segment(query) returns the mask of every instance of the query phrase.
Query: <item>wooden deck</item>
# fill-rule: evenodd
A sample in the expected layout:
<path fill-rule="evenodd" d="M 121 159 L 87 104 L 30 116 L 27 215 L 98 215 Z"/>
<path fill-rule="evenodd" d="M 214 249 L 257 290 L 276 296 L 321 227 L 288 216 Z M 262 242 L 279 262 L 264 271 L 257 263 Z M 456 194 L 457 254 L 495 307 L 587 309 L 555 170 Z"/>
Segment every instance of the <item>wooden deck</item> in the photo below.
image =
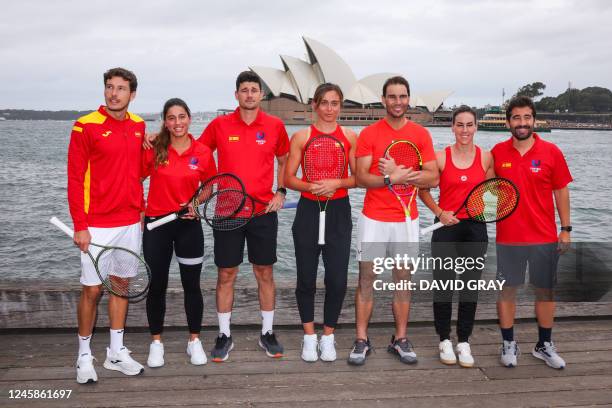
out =
<path fill-rule="evenodd" d="M 185 353 L 186 339 L 185 329 L 167 331 L 165 335 L 166 366 L 156 369 L 146 368 L 144 375 L 129 377 L 103 369 L 104 349 L 109 337 L 106 330 L 99 330 L 93 340 L 94 355 L 99 359 L 96 365 L 99 380 L 98 384 L 78 385 L 75 381 L 76 336 L 74 332 L 48 330 L 19 333 L 5 331 L 0 333 L 0 406 L 26 406 L 30 407 L 73 406 L 99 407 L 104 406 L 205 406 L 209 405 L 263 407 L 408 407 L 450 406 L 454 407 L 577 406 L 596 406 L 612 404 L 612 319 L 558 321 L 553 337 L 568 366 L 563 370 L 553 370 L 529 354 L 538 334 L 535 323 L 523 321 L 515 326 L 516 337 L 522 349 L 518 367 L 510 369 L 499 366 L 498 359 L 500 337 L 496 324 L 478 322 L 471 341 L 478 368 L 466 369 L 441 365 L 437 357 L 437 338 L 431 324 L 424 323 L 411 326 L 409 336 L 419 357 L 417 366 L 403 365 L 385 350 L 392 328 L 384 323 L 371 329 L 370 336 L 377 351 L 369 357 L 365 367 L 350 367 L 345 360 L 353 339 L 353 326 L 347 325 L 338 330 L 336 339 L 339 358 L 335 363 L 305 363 L 300 360 L 301 332 L 297 327 L 280 327 L 276 332 L 286 348 L 286 356 L 278 360 L 269 359 L 257 346 L 258 328 L 244 327 L 233 330 L 236 346 L 229 362 L 196 367 L 189 364 Z M 9 399 L 9 390 L 48 390 L 69 389 L 73 392 L 69 399 L 59 400 Z M 139 362 L 145 363 L 150 339 L 147 332 L 132 332 L 126 334 L 126 344 Z M 206 350 L 210 349 L 215 333 L 207 329 L 203 337 Z"/>

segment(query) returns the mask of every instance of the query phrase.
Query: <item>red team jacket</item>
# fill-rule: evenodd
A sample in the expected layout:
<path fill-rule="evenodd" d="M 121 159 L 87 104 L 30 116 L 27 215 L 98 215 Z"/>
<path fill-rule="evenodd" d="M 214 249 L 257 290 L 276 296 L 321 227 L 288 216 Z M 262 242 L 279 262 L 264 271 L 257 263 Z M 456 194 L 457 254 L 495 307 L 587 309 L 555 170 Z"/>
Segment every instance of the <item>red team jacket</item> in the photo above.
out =
<path fill-rule="evenodd" d="M 145 132 L 145 124 L 142 118 L 129 112 L 125 120 L 118 121 L 108 115 L 103 105 L 97 110 L 78 119 L 72 129 L 68 154 L 68 200 L 75 231 L 85 230 L 89 227 L 114 227 L 130 225 L 139 221 L 143 203 L 143 191 L 140 179 L 141 153 L 142 138 Z"/>

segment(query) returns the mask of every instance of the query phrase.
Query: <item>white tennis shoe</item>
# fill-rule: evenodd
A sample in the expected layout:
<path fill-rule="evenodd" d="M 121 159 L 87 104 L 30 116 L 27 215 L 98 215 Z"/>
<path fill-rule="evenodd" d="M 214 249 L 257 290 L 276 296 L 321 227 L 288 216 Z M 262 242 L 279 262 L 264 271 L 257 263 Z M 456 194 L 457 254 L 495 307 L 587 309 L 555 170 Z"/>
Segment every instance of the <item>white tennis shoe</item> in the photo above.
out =
<path fill-rule="evenodd" d="M 187 354 L 191 357 L 190 362 L 194 365 L 203 365 L 207 363 L 207 357 L 201 343 L 200 339 L 198 337 L 192 341 L 189 341 L 186 350 Z"/>
<path fill-rule="evenodd" d="M 316 362 L 318 359 L 318 342 L 316 334 L 309 335 L 305 334 L 303 337 L 303 343 L 301 357 L 303 361 L 310 362 Z"/>
<path fill-rule="evenodd" d="M 130 356 L 130 351 L 126 347 L 122 347 L 119 352 L 115 353 L 111 351 L 111 349 L 107 347 L 107 356 L 103 365 L 105 369 L 119 371 L 126 375 L 132 376 L 140 374 L 144 372 L 144 367 Z"/>
<path fill-rule="evenodd" d="M 77 382 L 80 384 L 93 383 L 97 382 L 98 378 L 95 370 L 93 366 L 93 361 L 95 358 L 89 353 L 84 353 L 78 357 L 76 365 L 77 371 Z"/>
<path fill-rule="evenodd" d="M 456 356 L 453 350 L 453 346 L 451 340 L 445 339 L 439 343 L 439 356 L 440 360 L 443 364 L 450 365 L 454 365 L 457 361 Z"/>
<path fill-rule="evenodd" d="M 331 362 L 336 360 L 337 356 L 335 346 L 335 342 L 334 335 L 333 333 L 329 335 L 322 335 L 319 344 L 319 349 L 321 354 L 320 356 L 322 361 Z"/>
<path fill-rule="evenodd" d="M 162 367 L 165 363 L 164 358 L 164 347 L 163 343 L 159 342 L 153 341 L 150 345 L 149 353 L 147 361 L 147 365 L 152 368 Z"/>

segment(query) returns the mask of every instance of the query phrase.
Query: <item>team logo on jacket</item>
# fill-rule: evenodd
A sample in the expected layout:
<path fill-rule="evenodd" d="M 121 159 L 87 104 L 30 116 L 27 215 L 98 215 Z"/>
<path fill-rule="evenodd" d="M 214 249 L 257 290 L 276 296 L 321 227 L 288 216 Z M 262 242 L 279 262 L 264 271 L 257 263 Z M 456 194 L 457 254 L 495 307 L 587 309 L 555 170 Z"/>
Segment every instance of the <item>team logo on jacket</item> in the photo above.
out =
<path fill-rule="evenodd" d="M 512 163 L 510 162 L 503 162 L 501 165 L 502 168 L 510 168 L 512 167 Z"/>
<path fill-rule="evenodd" d="M 533 173 L 537 173 L 541 171 L 541 160 L 537 160 L 533 159 L 535 160 L 531 160 L 531 165 L 530 169 L 532 172 Z"/>
<path fill-rule="evenodd" d="M 463 183 L 464 182 L 468 180 L 468 177 L 465 175 L 461 175 L 460 179 Z"/>
<path fill-rule="evenodd" d="M 140 132 L 135 132 L 135 137 L 136 137 L 140 138 L 142 135 L 142 133 Z"/>
<path fill-rule="evenodd" d="M 199 162 L 197 157 L 191 157 L 190 161 L 189 162 L 188 167 L 193 170 L 197 170 L 198 168 L 198 162 Z"/>
<path fill-rule="evenodd" d="M 109 130 L 103 133 L 102 134 L 103 137 L 107 137 L 113 132 Z"/>
<path fill-rule="evenodd" d="M 257 131 L 256 136 L 256 143 L 260 145 L 262 145 L 266 143 L 265 137 L 265 133 L 262 131 Z"/>

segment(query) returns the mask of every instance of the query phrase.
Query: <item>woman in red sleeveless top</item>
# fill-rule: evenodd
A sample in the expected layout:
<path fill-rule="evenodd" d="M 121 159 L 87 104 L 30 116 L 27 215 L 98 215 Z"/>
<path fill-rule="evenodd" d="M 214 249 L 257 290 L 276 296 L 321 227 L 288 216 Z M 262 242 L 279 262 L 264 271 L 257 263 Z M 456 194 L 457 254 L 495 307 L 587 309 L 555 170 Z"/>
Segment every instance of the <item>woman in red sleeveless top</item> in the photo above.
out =
<path fill-rule="evenodd" d="M 356 187 L 354 176 L 348 174 L 348 166 L 353 174 L 355 162 L 356 134 L 351 130 L 338 126 L 337 119 L 343 102 L 343 94 L 338 85 L 325 83 L 317 88 L 313 96 L 312 107 L 317 116 L 314 124 L 295 133 L 292 137 L 285 175 L 285 185 L 289 188 L 302 192 L 292 229 L 295 249 L 297 276 L 296 298 L 304 332 L 302 359 L 309 362 L 315 362 L 319 357 L 319 350 L 323 361 L 334 361 L 336 357 L 334 333 L 346 291 L 352 229 L 351 209 L 347 189 Z M 331 135 L 343 144 L 348 159 L 343 178 L 326 180 L 311 183 L 296 176 L 303 159 L 304 148 L 310 139 L 322 134 Z M 321 253 L 325 269 L 325 284 L 324 321 L 323 334 L 318 342 L 314 324 L 314 304 L 318 264 Z M 325 245 L 318 245 L 319 198 L 323 203 L 326 197 L 330 198 L 326 210 Z"/>
<path fill-rule="evenodd" d="M 450 257 L 457 259 L 461 257 L 477 259 L 485 254 L 488 240 L 486 225 L 468 220 L 464 209 L 454 216 L 454 213 L 461 205 L 469 192 L 479 183 L 494 176 L 492 155 L 474 144 L 473 139 L 477 129 L 477 116 L 475 110 L 464 105 L 454 110 L 452 118 L 452 128 L 456 142 L 435 154 L 440 174 L 440 201 L 436 203 L 428 190 L 421 190 L 419 194 L 420 198 L 436 217 L 435 222 L 439 220 L 446 226 L 434 231 L 432 238 L 432 257 L 444 259 Z M 474 361 L 468 341 L 473 329 L 478 291 L 466 289 L 459 292 L 457 328 L 458 343 L 456 348 L 459 364 L 464 367 L 473 367 Z M 437 290 L 434 294 L 434 324 L 440 339 L 440 360 L 446 364 L 455 364 L 457 359 L 450 340 L 453 290 Z M 458 263 L 452 262 L 457 267 L 453 270 L 433 268 L 433 279 L 439 282 L 453 280 L 461 280 L 465 283 L 471 280 L 478 280 L 482 271 L 477 265 L 471 268 L 458 267 Z"/>

